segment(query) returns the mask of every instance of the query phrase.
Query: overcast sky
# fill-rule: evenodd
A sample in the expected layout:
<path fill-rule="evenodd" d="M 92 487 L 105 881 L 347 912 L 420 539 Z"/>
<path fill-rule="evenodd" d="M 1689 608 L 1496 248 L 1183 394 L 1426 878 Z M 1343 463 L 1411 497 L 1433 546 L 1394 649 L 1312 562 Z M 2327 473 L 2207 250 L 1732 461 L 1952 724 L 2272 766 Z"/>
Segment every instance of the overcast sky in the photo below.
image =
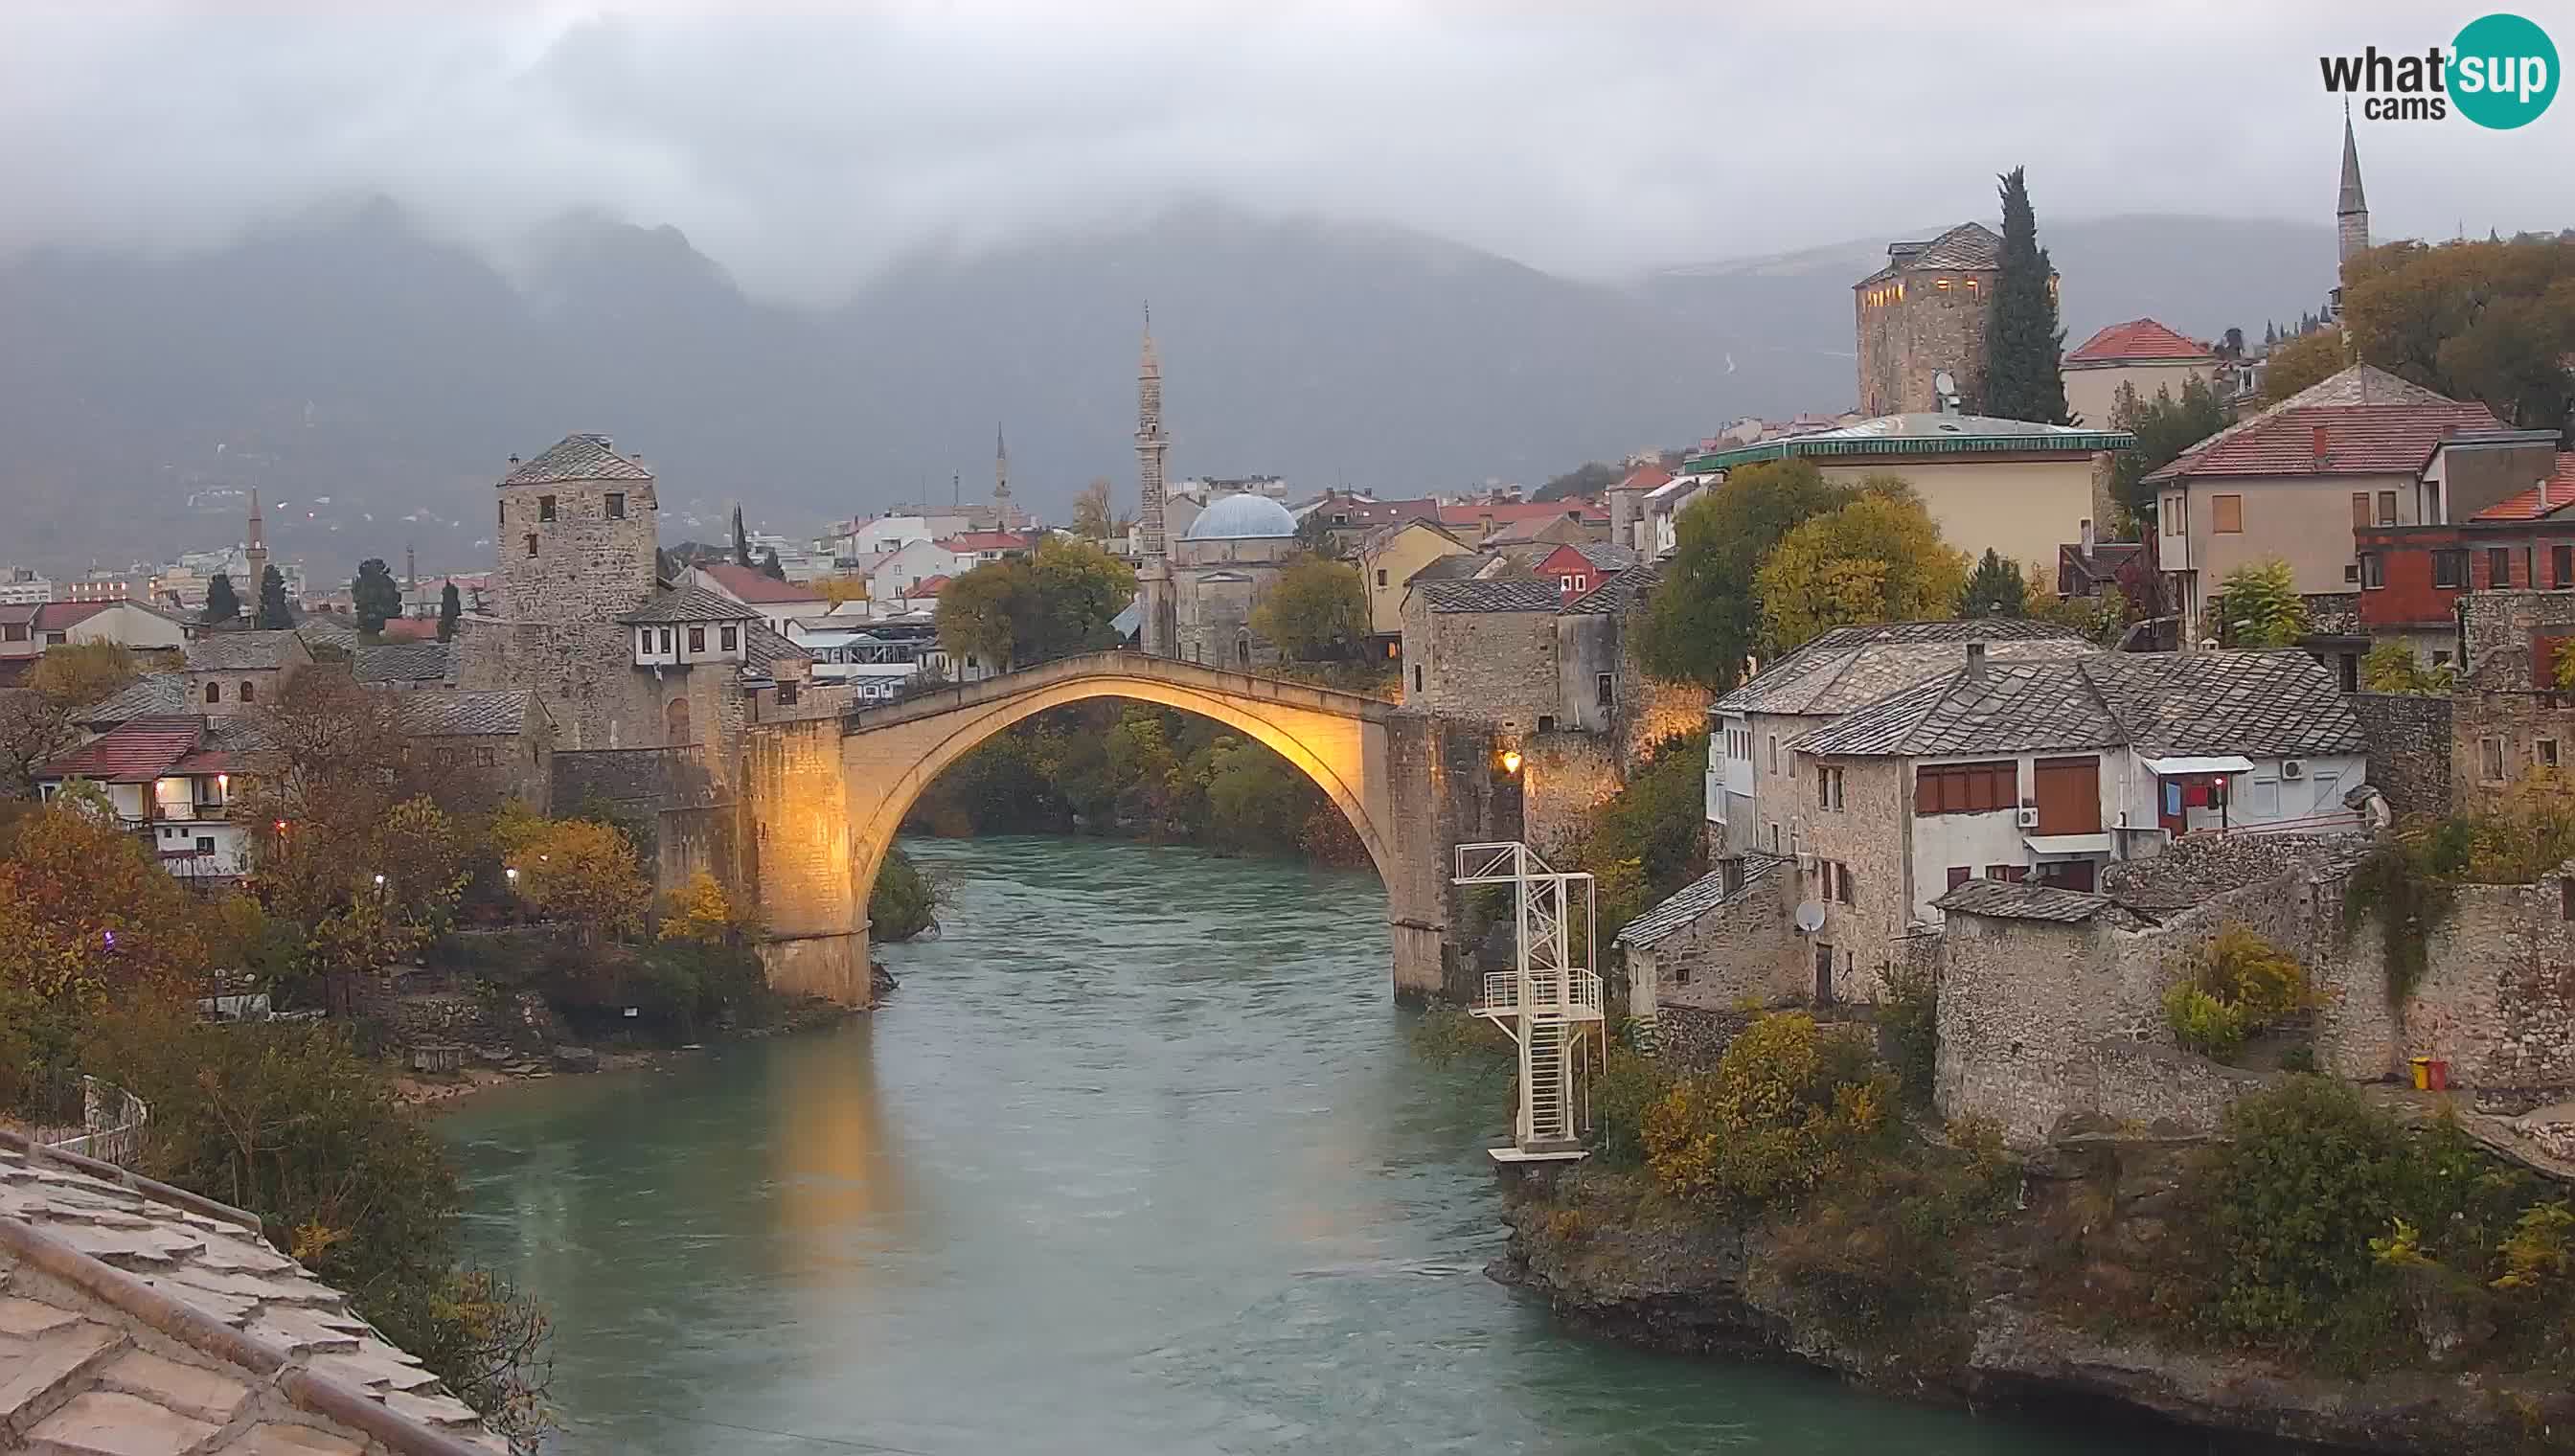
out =
<path fill-rule="evenodd" d="M 905 249 L 979 245 L 1130 216 L 1175 192 L 1427 230 L 1554 271 L 1593 277 L 1866 237 L 1993 211 L 1992 173 L 2024 161 L 2042 217 L 2173 210 L 2330 221 L 2340 114 L 2318 83 L 2319 49 L 2415 51 L 2443 42 L 2487 6 L 2335 0 L 1887 4 L 1584 0 L 1224 0 L 1163 4 L 1073 0 L 524 7 L 460 0 L 431 5 L 6 0 L 0 42 L 0 250 L 54 242 L 192 248 L 340 195 L 382 189 L 449 230 L 496 249 L 571 207 L 678 226 L 755 292 L 827 301 Z M 2380 237 L 2575 225 L 2575 100 L 2562 97 L 2541 122 L 2512 134 L 2451 122 L 2361 124 L 2368 188 Z M 2525 5 L 2574 61 L 2575 9 Z"/>

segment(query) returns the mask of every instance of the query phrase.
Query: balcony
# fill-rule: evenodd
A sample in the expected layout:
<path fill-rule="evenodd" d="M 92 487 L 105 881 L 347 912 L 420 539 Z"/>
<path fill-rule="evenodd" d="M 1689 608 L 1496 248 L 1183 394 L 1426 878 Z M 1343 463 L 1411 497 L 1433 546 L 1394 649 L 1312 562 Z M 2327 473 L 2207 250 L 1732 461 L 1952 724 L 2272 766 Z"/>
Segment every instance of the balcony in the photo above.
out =
<path fill-rule="evenodd" d="M 1601 978 L 1589 971 L 1531 971 L 1528 976 L 1529 1000 L 1524 1007 L 1520 999 L 1521 980 L 1517 971 L 1488 972 L 1483 976 L 1482 994 L 1473 1008 L 1475 1014 L 1509 1018 L 1523 1012 L 1565 1020 L 1597 1021 L 1603 1019 Z"/>

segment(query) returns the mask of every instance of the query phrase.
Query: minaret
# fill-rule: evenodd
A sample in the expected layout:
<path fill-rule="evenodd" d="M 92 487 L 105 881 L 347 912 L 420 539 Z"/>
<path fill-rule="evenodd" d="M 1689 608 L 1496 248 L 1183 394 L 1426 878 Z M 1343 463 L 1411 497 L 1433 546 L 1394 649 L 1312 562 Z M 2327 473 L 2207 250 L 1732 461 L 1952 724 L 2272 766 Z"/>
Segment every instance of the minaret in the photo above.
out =
<path fill-rule="evenodd" d="M 2345 263 L 2370 248 L 2368 214 L 2348 102 L 2346 110 L 2337 211 L 2338 262 Z"/>
<path fill-rule="evenodd" d="M 263 525 L 257 488 L 253 488 L 247 527 L 247 540 L 244 553 L 249 580 L 243 600 L 255 606 L 264 580 L 269 557 L 264 541 Z"/>
<path fill-rule="evenodd" d="M 1147 305 L 1139 375 L 1139 424 L 1136 437 L 1140 469 L 1140 510 L 1141 558 L 1139 569 L 1140 644 L 1146 653 L 1166 657 L 1177 656 L 1176 604 L 1165 529 L 1165 470 L 1169 441 L 1162 422 L 1162 380 Z"/>
<path fill-rule="evenodd" d="M 1009 462 L 1006 440 L 1002 425 L 997 422 L 997 444 L 995 500 L 998 516 L 1007 516 L 1011 492 L 1009 480 Z"/>

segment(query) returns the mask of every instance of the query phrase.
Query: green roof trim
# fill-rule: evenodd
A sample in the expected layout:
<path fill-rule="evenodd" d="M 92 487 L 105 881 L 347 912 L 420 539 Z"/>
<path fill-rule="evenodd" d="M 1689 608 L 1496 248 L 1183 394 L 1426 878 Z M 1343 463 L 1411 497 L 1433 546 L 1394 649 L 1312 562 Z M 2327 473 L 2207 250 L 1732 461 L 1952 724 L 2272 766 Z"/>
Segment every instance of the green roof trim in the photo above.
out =
<path fill-rule="evenodd" d="M 1998 454 L 2115 452 L 2135 447 L 2136 437 L 2124 431 L 2067 430 L 2045 434 L 1967 434 L 1939 436 L 1855 435 L 1833 432 L 1787 438 L 1687 457 L 1681 467 L 1684 474 L 1709 474 L 1756 463 L 1792 458 L 1964 456 Z"/>

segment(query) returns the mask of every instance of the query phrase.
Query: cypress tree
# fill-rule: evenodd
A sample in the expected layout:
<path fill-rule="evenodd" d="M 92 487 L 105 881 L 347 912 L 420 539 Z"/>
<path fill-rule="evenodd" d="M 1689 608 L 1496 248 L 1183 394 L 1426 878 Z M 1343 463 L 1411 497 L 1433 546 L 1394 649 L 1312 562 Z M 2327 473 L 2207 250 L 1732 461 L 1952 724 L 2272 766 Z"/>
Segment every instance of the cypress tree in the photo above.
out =
<path fill-rule="evenodd" d="M 2003 228 L 1995 299 L 1987 319 L 1985 413 L 1999 418 L 2061 425 L 2070 423 L 2061 371 L 2064 334 L 2059 324 L 2047 251 L 2037 246 L 2035 225 L 2022 167 L 2000 176 Z"/>
<path fill-rule="evenodd" d="M 1961 619 L 1996 617 L 2018 618 L 2027 616 L 2028 586 L 2018 565 L 2002 559 L 1996 550 L 1988 547 L 1966 582 L 1959 609 Z"/>
<path fill-rule="evenodd" d="M 741 508 L 738 504 L 732 514 L 734 560 L 736 565 L 747 568 L 755 566 Z"/>
<path fill-rule="evenodd" d="M 764 576 L 783 583 L 787 580 L 778 552 L 773 547 L 762 561 L 759 569 Z"/>
<path fill-rule="evenodd" d="M 387 622 L 402 614 L 401 591 L 384 560 L 370 558 L 362 562 L 352 585 L 353 606 L 361 632 L 371 636 L 381 633 Z"/>
<path fill-rule="evenodd" d="M 461 600 L 459 590 L 453 582 L 449 581 L 443 587 L 437 627 L 437 640 L 443 643 L 453 641 L 461 618 Z"/>
<path fill-rule="evenodd" d="M 265 570 L 259 589 L 259 598 L 254 625 L 257 630 L 287 630 L 294 626 L 287 597 L 285 580 L 278 566 L 270 565 Z"/>
<path fill-rule="evenodd" d="M 201 620 L 208 625 L 219 625 L 235 621 L 241 614 L 241 604 L 228 574 L 219 572 L 211 578 L 205 606 Z"/>

